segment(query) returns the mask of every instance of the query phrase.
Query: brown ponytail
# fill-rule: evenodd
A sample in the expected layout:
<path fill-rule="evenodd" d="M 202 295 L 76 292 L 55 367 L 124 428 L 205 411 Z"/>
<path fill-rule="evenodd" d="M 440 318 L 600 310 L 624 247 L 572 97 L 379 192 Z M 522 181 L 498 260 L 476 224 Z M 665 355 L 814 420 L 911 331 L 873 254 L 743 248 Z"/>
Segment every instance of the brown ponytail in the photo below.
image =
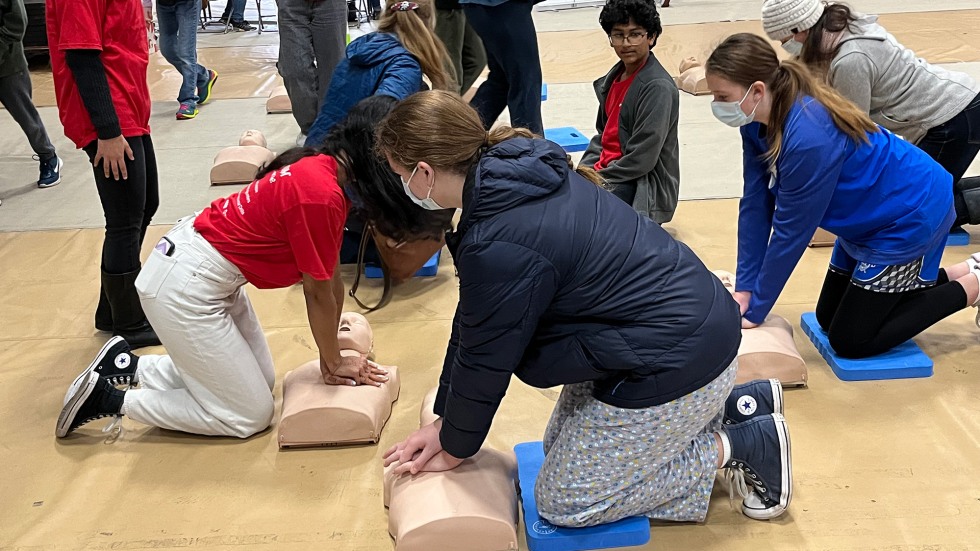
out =
<path fill-rule="evenodd" d="M 484 149 L 513 138 L 537 138 L 529 129 L 502 126 L 486 131 L 476 111 L 457 94 L 445 91 L 434 90 L 413 94 L 398 104 L 378 126 L 376 132 L 376 147 L 380 155 L 388 157 L 403 167 L 413 167 L 423 160 L 437 168 L 445 169 L 456 174 L 465 174 L 479 159 Z M 593 183 L 601 186 L 601 180 L 596 172 L 589 168 L 580 168 L 577 172 Z M 569 157 L 569 168 L 573 166 Z"/>
<path fill-rule="evenodd" d="M 378 31 L 396 35 L 403 46 L 418 60 L 423 72 L 428 78 L 434 90 L 457 90 L 455 71 L 449 61 L 449 56 L 444 44 L 434 33 L 435 21 L 435 9 L 433 0 L 411 0 L 419 7 L 405 11 L 392 10 L 393 5 L 400 4 L 402 0 L 387 0 L 382 14 L 378 22 Z"/>
<path fill-rule="evenodd" d="M 705 65 L 706 73 L 713 74 L 746 88 L 759 81 L 766 83 L 772 102 L 769 119 L 767 139 L 770 146 L 765 158 L 771 163 L 775 162 L 781 152 L 785 122 L 792 106 L 802 95 L 809 95 L 826 108 L 836 126 L 856 142 L 869 143 L 867 132 L 878 132 L 879 128 L 863 111 L 832 88 L 813 76 L 804 64 L 791 60 L 780 63 L 770 42 L 754 34 L 742 33 L 731 36 L 714 50 Z"/>

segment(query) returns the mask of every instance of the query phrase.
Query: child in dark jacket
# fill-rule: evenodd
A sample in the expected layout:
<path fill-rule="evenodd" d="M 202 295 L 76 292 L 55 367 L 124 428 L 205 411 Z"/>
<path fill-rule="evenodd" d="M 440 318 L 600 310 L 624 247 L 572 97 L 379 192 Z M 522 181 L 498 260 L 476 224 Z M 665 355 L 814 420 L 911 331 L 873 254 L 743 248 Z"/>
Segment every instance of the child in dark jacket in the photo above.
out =
<path fill-rule="evenodd" d="M 348 45 L 345 58 L 340 62 L 334 72 L 320 112 L 310 129 L 305 143 L 307 147 L 318 147 L 335 124 L 342 120 L 350 108 L 362 99 L 372 95 L 387 95 L 400 100 L 424 88 L 422 77 L 426 75 L 434 89 L 455 90 L 457 85 L 447 70 L 448 56 L 445 47 L 434 33 L 435 15 L 433 0 L 401 1 L 389 0 L 378 24 L 378 32 L 359 37 Z"/>
<path fill-rule="evenodd" d="M 741 128 L 745 186 L 739 212 L 737 285 L 735 295 L 743 314 L 743 327 L 752 327 L 764 321 L 818 226 L 838 236 L 816 310 L 817 320 L 829 334 L 830 344 L 840 356 L 858 358 L 884 353 L 944 318 L 970 305 L 977 306 L 980 286 L 979 256 L 941 270 L 939 264 L 954 214 L 951 175 L 925 153 L 876 124 L 861 109 L 815 78 L 799 61 L 780 62 L 769 42 L 753 34 L 738 34 L 730 37 L 712 53 L 706 65 L 707 82 L 715 98 L 711 110 L 724 123 Z"/>
<path fill-rule="evenodd" d="M 487 133 L 477 112 L 452 93 L 433 91 L 417 93 L 400 103 L 378 127 L 378 146 L 402 181 L 405 195 L 423 209 L 463 208 L 457 229 L 446 238 L 459 274 L 459 300 L 433 411 L 441 417 L 387 451 L 385 461 L 399 473 L 452 469 L 479 450 L 513 375 L 537 388 L 565 385 L 544 436 L 545 459 L 534 492 L 541 517 L 560 526 L 590 526 L 640 514 L 660 520 L 704 521 L 717 468 L 725 466 L 740 474 L 745 466 L 754 490 L 745 492 L 742 511 L 753 519 L 770 519 L 782 514 L 790 502 L 792 488 L 788 438 L 779 386 L 764 380 L 733 388 L 740 334 L 738 309 L 718 279 L 708 271 L 692 251 L 650 220 L 596 185 L 598 177 L 592 169 L 571 170 L 565 152 L 553 142 L 534 138 L 528 130 L 503 127 Z M 759 407 L 738 412 L 739 398 L 748 394 Z M 380 204 L 385 193 L 374 189 L 363 202 Z M 394 219 L 400 213 L 390 208 L 386 218 Z M 733 424 L 720 428 L 725 416 Z"/>

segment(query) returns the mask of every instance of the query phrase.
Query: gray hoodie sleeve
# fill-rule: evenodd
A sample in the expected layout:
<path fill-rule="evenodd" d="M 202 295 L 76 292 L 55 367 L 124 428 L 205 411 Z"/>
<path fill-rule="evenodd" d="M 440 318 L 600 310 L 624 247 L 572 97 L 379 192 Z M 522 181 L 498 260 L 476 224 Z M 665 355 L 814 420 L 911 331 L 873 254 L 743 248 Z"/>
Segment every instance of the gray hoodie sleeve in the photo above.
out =
<path fill-rule="evenodd" d="M 866 113 L 870 113 L 873 83 L 878 79 L 876 66 L 870 58 L 862 52 L 856 51 L 842 55 L 831 64 L 830 71 L 830 80 L 834 88 L 838 90 L 845 97 L 853 102 Z"/>

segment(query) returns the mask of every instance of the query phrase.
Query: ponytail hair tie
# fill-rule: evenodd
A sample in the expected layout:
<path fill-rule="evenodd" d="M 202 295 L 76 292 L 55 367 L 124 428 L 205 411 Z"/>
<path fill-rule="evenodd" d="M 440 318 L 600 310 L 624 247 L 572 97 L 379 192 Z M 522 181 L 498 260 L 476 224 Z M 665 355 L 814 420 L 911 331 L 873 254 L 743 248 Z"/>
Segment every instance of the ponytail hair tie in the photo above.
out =
<path fill-rule="evenodd" d="M 418 3 L 406 1 L 400 1 L 402 2 L 397 2 L 391 5 L 390 11 L 400 11 L 404 12 L 408 11 L 417 10 L 419 7 Z"/>
<path fill-rule="evenodd" d="M 485 146 L 489 146 L 491 137 L 491 132 L 489 131 L 487 131 L 485 136 L 484 145 Z"/>

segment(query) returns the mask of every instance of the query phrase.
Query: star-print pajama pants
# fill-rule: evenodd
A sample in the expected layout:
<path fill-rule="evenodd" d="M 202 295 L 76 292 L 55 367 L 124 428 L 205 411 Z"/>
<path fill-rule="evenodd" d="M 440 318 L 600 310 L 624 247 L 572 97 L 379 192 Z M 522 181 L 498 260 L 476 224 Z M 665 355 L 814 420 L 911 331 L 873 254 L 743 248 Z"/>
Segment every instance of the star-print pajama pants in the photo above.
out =
<path fill-rule="evenodd" d="M 721 428 L 725 402 L 733 389 L 737 367 L 737 359 L 717 378 L 705 386 L 672 402 L 648 408 L 628 409 L 613 407 L 592 398 L 592 382 L 567 385 L 563 388 L 544 435 L 545 460 L 535 486 L 535 498 L 541 516 L 556 526 L 583 527 L 613 522 L 626 517 L 642 515 L 652 519 L 672 521 L 704 521 L 717 469 L 719 449 L 712 433 Z"/>

